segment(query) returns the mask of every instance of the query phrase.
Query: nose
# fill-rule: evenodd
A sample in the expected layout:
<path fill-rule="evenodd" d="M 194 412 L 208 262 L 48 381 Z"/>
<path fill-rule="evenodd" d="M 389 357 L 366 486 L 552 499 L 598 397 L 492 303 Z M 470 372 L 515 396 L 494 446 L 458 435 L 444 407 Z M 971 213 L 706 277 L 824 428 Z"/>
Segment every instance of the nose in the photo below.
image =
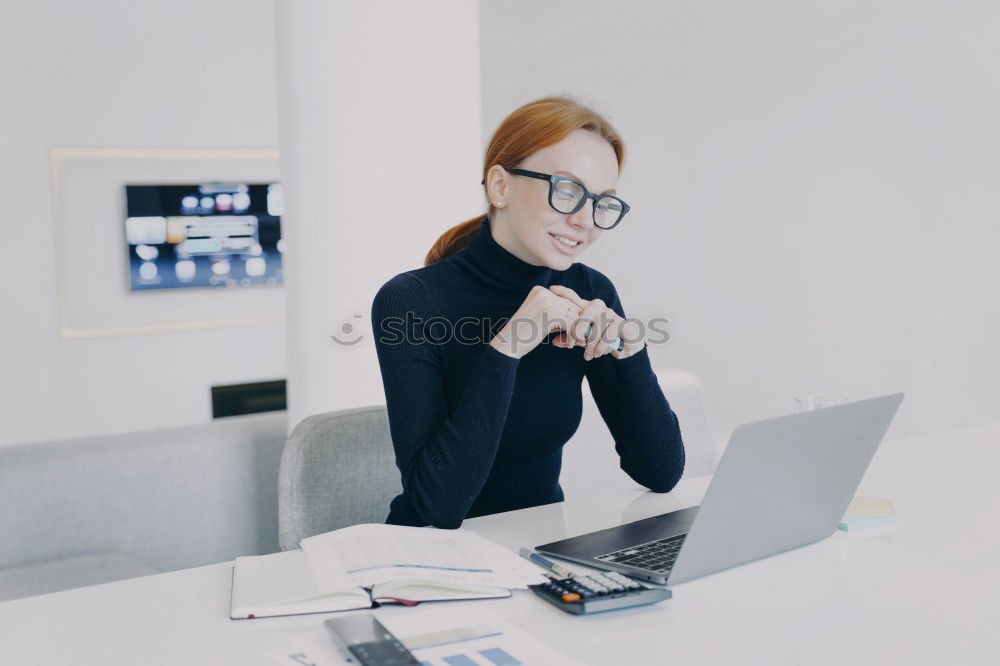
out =
<path fill-rule="evenodd" d="M 593 214 L 594 201 L 588 198 L 579 210 L 569 216 L 569 223 L 573 226 L 585 232 L 589 231 L 594 227 Z"/>

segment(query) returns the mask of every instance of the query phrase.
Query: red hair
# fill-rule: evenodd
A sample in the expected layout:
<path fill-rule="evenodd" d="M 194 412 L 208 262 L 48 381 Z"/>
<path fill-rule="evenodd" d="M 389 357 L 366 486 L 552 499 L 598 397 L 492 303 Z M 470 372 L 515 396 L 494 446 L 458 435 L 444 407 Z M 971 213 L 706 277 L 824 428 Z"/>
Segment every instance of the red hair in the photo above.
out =
<path fill-rule="evenodd" d="M 559 142 L 576 129 L 588 130 L 607 140 L 615 152 L 620 173 L 624 160 L 624 144 L 617 132 L 606 119 L 595 111 L 569 97 L 563 96 L 553 96 L 535 100 L 515 110 L 500 124 L 493 136 L 486 151 L 483 168 L 483 180 L 492 165 L 512 168 L 540 149 Z M 450 228 L 435 242 L 426 256 L 424 265 L 429 265 L 466 248 L 484 219 L 493 215 L 495 209 L 487 196 L 489 208 L 487 214 L 479 215 Z"/>

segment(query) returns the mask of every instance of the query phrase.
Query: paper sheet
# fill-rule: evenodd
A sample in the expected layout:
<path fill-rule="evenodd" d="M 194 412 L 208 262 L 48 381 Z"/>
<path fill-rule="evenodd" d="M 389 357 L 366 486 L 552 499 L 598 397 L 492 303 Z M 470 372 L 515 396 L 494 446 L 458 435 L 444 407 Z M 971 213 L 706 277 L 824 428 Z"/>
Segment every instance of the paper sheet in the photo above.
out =
<path fill-rule="evenodd" d="M 515 666 L 519 665 L 576 666 L 584 663 L 563 654 L 532 635 L 482 610 L 437 607 L 422 609 L 418 612 L 378 618 L 420 661 L 422 666 Z M 264 653 L 279 666 L 358 666 L 356 661 L 349 660 L 340 653 L 324 628 L 293 634 L 285 648 Z"/>

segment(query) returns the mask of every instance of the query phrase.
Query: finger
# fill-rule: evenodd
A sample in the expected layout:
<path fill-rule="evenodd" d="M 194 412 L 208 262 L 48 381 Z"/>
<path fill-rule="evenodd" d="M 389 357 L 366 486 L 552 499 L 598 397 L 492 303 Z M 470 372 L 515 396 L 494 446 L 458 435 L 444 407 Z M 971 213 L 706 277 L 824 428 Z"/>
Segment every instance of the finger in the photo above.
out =
<path fill-rule="evenodd" d="M 625 351 L 625 340 L 629 340 L 629 354 L 635 353 L 635 345 L 638 343 L 640 347 L 644 346 L 642 342 L 642 328 L 634 321 L 623 319 L 619 326 L 619 346 L 621 349 L 616 348 L 611 353 L 617 358 L 621 358 Z"/>
<path fill-rule="evenodd" d="M 585 340 L 583 337 L 583 330 L 586 330 L 587 321 L 580 319 L 579 313 L 571 318 L 565 332 L 568 345 L 570 348 L 585 345 Z"/>
<path fill-rule="evenodd" d="M 554 327 L 559 330 L 565 332 L 567 345 L 569 348 L 577 345 L 579 341 L 573 331 L 574 325 L 580 315 L 581 309 L 571 300 L 567 298 L 553 294 L 554 305 L 550 306 L 550 310 L 554 319 Z"/>
<path fill-rule="evenodd" d="M 616 312 L 607 307 L 605 314 L 607 318 L 608 324 L 603 330 L 601 340 L 596 343 L 594 350 L 594 357 L 599 357 L 611 353 L 617 352 L 621 342 L 622 328 L 624 321 Z"/>
<path fill-rule="evenodd" d="M 571 301 L 581 309 L 585 307 L 590 302 L 585 299 L 581 298 L 576 292 L 568 287 L 561 285 L 550 285 L 549 290 L 559 296 L 567 299 Z"/>
<path fill-rule="evenodd" d="M 552 303 L 546 306 L 547 311 L 552 320 L 550 326 L 550 330 L 557 330 L 566 333 L 565 341 L 568 347 L 575 346 L 575 341 L 571 332 L 572 325 L 579 315 L 580 309 L 571 301 L 565 298 L 553 295 L 552 297 Z"/>
<path fill-rule="evenodd" d="M 604 322 L 599 321 L 595 326 L 584 350 L 584 358 L 588 361 L 598 356 L 604 335 L 604 331 L 607 325 L 605 319 Z"/>
<path fill-rule="evenodd" d="M 613 317 L 616 315 L 609 310 L 604 302 L 598 298 L 587 302 L 587 306 L 582 310 L 580 316 L 582 324 L 580 328 L 579 336 L 584 346 L 585 346 L 595 338 L 599 339 L 601 332 L 605 328 L 609 317 Z"/>
<path fill-rule="evenodd" d="M 572 333 L 582 346 L 586 346 L 592 340 L 599 337 L 602 328 L 599 324 L 604 307 L 604 304 L 598 300 L 588 302 L 587 306 L 582 310 L 579 317 L 573 324 Z M 588 324 L 591 328 L 590 333 L 587 333 Z"/>
<path fill-rule="evenodd" d="M 610 351 L 609 346 L 609 341 L 614 338 L 618 327 L 617 322 L 617 317 L 611 316 L 605 311 L 597 327 L 599 330 L 588 342 L 587 348 L 585 351 L 585 359 L 590 360 L 601 357 Z"/>
<path fill-rule="evenodd" d="M 560 299 L 572 303 L 576 310 L 570 317 L 565 330 L 569 334 L 568 338 L 571 347 L 587 344 L 582 334 L 586 326 L 586 321 L 583 328 L 576 327 L 576 320 L 579 316 L 583 308 L 587 307 L 591 302 L 582 297 L 570 288 L 560 284 L 549 285 L 549 291 L 554 294 Z"/>

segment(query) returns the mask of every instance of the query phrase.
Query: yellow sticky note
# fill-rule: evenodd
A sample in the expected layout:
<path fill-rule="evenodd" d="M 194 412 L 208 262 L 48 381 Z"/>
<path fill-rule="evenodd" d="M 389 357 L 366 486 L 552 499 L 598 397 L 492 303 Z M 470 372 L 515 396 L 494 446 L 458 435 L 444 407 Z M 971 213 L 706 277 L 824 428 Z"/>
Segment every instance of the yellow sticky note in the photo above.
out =
<path fill-rule="evenodd" d="M 850 503 L 845 514 L 845 518 L 881 518 L 894 516 L 894 506 L 890 498 L 864 497 L 855 497 Z"/>

